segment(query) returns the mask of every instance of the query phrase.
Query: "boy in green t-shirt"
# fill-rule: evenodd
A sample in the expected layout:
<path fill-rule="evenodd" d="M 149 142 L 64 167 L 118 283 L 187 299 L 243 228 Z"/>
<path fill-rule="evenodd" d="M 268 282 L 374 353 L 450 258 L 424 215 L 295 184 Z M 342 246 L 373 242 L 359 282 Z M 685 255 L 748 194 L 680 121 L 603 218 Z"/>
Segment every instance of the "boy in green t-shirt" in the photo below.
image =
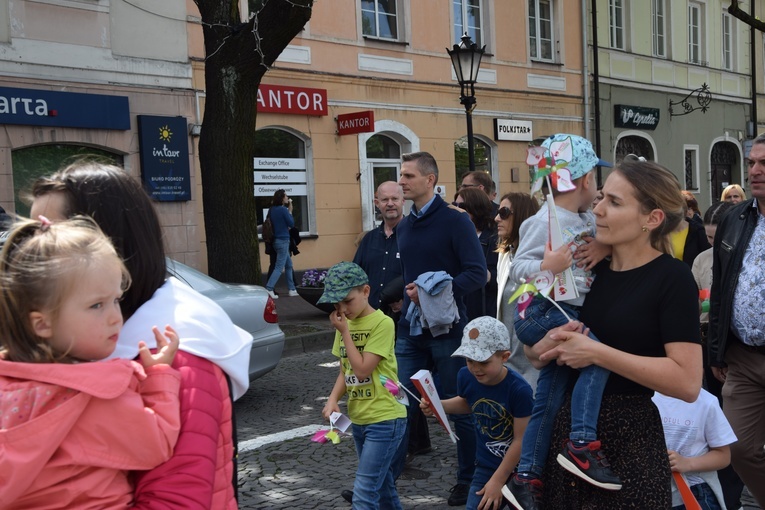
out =
<path fill-rule="evenodd" d="M 334 303 L 335 311 L 330 314 L 330 320 L 336 331 L 332 353 L 340 358 L 340 372 L 322 413 L 327 420 L 332 412 L 340 412 L 338 401 L 344 394 L 348 395 L 347 406 L 359 462 L 353 489 L 353 505 L 362 508 L 382 508 L 401 509 L 391 466 L 393 457 L 403 437 L 406 425 L 406 409 L 382 383 L 380 375 L 397 382 L 397 364 L 394 352 L 394 321 L 368 304 L 370 289 L 367 275 L 360 266 L 351 262 L 342 262 L 329 269 L 324 281 L 325 290 L 318 303 Z"/>

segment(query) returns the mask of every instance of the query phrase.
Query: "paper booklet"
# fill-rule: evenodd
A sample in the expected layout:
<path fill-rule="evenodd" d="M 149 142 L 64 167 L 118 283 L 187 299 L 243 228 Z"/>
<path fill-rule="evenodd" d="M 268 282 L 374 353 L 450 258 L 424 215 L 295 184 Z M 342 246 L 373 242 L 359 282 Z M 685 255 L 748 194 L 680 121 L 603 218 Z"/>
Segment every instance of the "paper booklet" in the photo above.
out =
<path fill-rule="evenodd" d="M 578 298 L 579 294 L 575 284 L 573 273 L 570 267 L 561 273 L 555 274 L 555 283 L 553 289 L 553 298 L 557 301 L 566 301 Z M 547 199 L 549 215 L 549 230 L 551 249 L 555 250 L 564 245 L 563 239 L 552 194 L 548 194 Z"/>
<path fill-rule="evenodd" d="M 459 439 L 451 429 L 449 422 L 434 384 L 432 375 L 429 370 L 423 369 L 413 375 L 410 379 L 417 388 L 421 395 L 430 402 L 430 406 L 439 422 L 447 432 L 454 443 Z"/>

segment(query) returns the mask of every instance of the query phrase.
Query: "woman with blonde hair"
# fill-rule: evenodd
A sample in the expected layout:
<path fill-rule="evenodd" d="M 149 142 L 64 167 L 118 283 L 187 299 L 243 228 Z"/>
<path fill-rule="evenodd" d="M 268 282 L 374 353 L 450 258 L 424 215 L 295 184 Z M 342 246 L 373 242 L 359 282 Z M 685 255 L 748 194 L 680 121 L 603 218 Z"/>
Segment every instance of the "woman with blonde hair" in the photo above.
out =
<path fill-rule="evenodd" d="M 598 424 L 601 446 L 613 470 L 624 483 L 620 491 L 607 491 L 580 481 L 558 464 L 555 450 L 551 450 L 543 477 L 542 496 L 545 508 L 565 508 L 575 504 L 578 508 L 601 509 L 626 508 L 671 508 L 671 471 L 660 415 L 651 400 L 654 391 L 689 402 L 695 401 L 700 393 L 702 374 L 702 355 L 699 336 L 698 291 L 689 267 L 672 256 L 668 236 L 684 218 L 684 203 L 677 180 L 671 172 L 656 163 L 623 161 L 609 176 L 604 186 L 604 200 L 595 207 L 597 239 L 613 248 L 611 258 L 600 262 L 595 269 L 597 275 L 580 314 L 580 320 L 590 328 L 602 342 L 597 342 L 574 329 L 577 324 L 563 326 L 526 351 L 537 367 L 554 361 L 577 369 L 594 364 L 611 371 L 603 396 Z M 568 437 L 570 428 L 571 392 L 558 414 L 554 428 L 552 444 L 561 444 Z M 593 456 L 586 461 L 594 470 L 601 466 L 602 460 Z"/>
<path fill-rule="evenodd" d="M 721 201 L 728 202 L 732 202 L 733 204 L 737 204 L 747 199 L 746 195 L 743 189 L 740 185 L 736 184 L 731 184 L 724 188 L 721 195 Z"/>
<path fill-rule="evenodd" d="M 497 304 L 496 317 L 504 323 L 510 333 L 510 357 L 506 364 L 521 375 L 535 389 L 538 373 L 538 369 L 534 368 L 524 354 L 522 345 L 514 334 L 513 317 L 513 305 L 508 301 L 517 286 L 517 282 L 509 282 L 510 269 L 515 251 L 519 241 L 519 230 L 523 221 L 537 213 L 539 209 L 539 203 L 527 193 L 511 192 L 502 196 L 497 214 L 494 219 L 497 225 L 498 242 L 497 251 L 499 255 L 497 265 Z"/>

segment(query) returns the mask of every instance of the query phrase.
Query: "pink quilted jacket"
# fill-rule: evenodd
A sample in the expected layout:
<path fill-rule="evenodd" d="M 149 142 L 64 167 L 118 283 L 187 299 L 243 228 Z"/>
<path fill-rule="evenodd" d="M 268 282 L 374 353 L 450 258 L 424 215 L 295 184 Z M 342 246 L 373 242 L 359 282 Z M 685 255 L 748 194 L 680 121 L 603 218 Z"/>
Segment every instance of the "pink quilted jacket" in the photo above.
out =
<path fill-rule="evenodd" d="M 171 459 L 150 471 L 138 472 L 136 478 L 135 509 L 154 509 L 176 510 L 180 509 L 229 510 L 238 508 L 234 495 L 232 483 L 233 472 L 232 405 L 225 376 L 219 367 L 207 360 L 179 350 L 172 365 L 181 373 L 180 403 L 181 417 L 181 430 Z"/>

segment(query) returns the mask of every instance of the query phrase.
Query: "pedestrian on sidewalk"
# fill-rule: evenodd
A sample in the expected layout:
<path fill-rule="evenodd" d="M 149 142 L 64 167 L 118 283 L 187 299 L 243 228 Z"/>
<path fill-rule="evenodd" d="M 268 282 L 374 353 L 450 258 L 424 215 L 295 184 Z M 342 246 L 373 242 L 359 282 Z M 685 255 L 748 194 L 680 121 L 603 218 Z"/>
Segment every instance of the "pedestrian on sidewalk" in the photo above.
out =
<path fill-rule="evenodd" d="M 276 253 L 276 261 L 274 269 L 267 281 L 266 288 L 270 296 L 274 299 L 279 299 L 274 289 L 282 273 L 286 273 L 287 284 L 290 297 L 298 296 L 293 277 L 293 267 L 290 252 L 290 229 L 294 227 L 294 220 L 292 215 L 293 207 L 292 201 L 287 195 L 284 189 L 279 189 L 274 194 L 268 215 L 273 227 L 273 237 L 272 248 Z"/>
<path fill-rule="evenodd" d="M 375 310 L 368 302 L 370 293 L 369 278 L 359 266 L 351 262 L 342 262 L 330 268 L 325 278 L 323 294 L 318 303 L 333 303 L 335 307 L 329 318 L 336 331 L 332 353 L 340 359 L 340 372 L 322 413 L 327 420 L 333 412 L 340 412 L 338 401 L 346 394 L 348 398 L 347 407 L 359 462 L 353 489 L 353 509 L 402 509 L 397 493 L 392 465 L 393 457 L 403 438 L 406 426 L 406 409 L 384 385 L 383 380 L 399 381 L 394 345 L 394 322 L 379 310 Z"/>

